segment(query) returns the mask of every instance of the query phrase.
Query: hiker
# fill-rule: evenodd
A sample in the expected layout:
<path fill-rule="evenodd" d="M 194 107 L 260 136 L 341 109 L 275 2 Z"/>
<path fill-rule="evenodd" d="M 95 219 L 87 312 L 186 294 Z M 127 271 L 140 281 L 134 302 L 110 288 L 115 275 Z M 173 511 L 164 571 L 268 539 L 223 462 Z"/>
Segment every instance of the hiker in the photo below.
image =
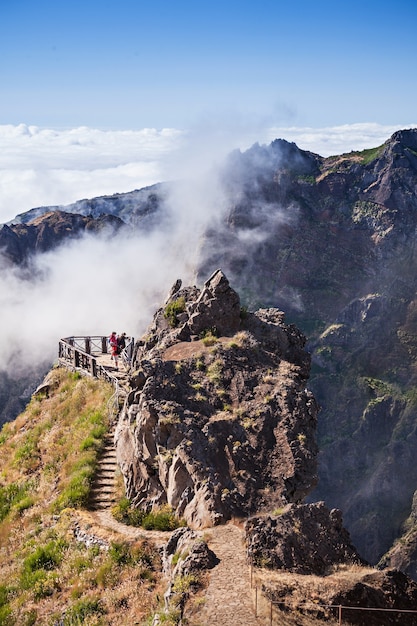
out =
<path fill-rule="evenodd" d="M 119 350 L 119 354 L 121 354 L 124 349 L 126 345 L 126 334 L 125 332 L 123 333 L 117 337 L 117 342 Z"/>
<path fill-rule="evenodd" d="M 110 336 L 109 338 L 109 342 L 111 350 L 111 360 L 114 360 L 115 362 L 116 369 L 118 369 L 118 345 L 117 336 L 115 331 L 113 331 Z"/>

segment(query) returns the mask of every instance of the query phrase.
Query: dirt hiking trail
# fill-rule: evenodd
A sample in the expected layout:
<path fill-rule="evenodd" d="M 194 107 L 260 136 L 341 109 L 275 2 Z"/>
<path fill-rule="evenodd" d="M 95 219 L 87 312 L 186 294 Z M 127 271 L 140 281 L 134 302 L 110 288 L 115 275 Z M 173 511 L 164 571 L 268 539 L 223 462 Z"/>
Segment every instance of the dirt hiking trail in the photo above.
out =
<path fill-rule="evenodd" d="M 244 531 L 234 524 L 210 528 L 205 534 L 210 548 L 220 561 L 209 573 L 208 584 L 205 590 L 204 603 L 192 617 L 185 614 L 191 626 L 266 626 L 266 622 L 260 618 L 255 617 L 254 605 L 250 581 L 250 572 L 246 557 L 246 551 L 244 543 Z"/>

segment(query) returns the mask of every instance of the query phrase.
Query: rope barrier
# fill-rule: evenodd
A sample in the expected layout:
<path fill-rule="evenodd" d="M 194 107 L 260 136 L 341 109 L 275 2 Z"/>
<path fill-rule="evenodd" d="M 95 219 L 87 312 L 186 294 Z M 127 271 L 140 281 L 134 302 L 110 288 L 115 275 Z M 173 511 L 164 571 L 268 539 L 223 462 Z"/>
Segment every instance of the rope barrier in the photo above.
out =
<path fill-rule="evenodd" d="M 343 611 L 347 611 L 380 612 L 402 614 L 413 614 L 417 616 L 417 610 L 411 609 L 382 608 L 378 607 L 371 607 L 353 606 L 329 604 L 317 604 L 319 608 L 337 610 L 338 624 L 342 624 Z M 262 588 L 252 584 L 253 576 L 252 566 L 250 563 L 250 583 L 251 589 L 254 589 L 255 597 L 255 617 L 259 617 L 259 591 L 269 603 L 269 625 L 273 626 L 273 607 L 284 607 L 289 608 L 285 602 L 274 601 L 265 594 L 262 594 Z M 265 612 L 266 607 L 264 609 Z"/>

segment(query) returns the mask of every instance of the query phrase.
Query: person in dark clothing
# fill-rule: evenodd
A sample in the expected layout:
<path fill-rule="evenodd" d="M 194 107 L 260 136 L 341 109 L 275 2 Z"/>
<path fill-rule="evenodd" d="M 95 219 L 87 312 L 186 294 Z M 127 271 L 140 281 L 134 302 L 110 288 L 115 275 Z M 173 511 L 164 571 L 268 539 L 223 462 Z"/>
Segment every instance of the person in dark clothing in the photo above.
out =
<path fill-rule="evenodd" d="M 123 333 L 117 337 L 118 354 L 119 353 L 120 355 L 126 345 L 126 333 Z"/>

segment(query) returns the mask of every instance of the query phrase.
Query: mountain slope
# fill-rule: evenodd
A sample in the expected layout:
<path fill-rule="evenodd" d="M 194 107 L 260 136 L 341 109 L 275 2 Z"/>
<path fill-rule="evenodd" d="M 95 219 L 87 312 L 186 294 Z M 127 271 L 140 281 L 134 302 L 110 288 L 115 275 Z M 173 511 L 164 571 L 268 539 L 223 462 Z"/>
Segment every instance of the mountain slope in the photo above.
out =
<path fill-rule="evenodd" d="M 63 624 L 102 624 L 123 625 L 142 621 L 153 612 L 156 599 L 153 593 L 160 576 L 160 560 L 154 544 L 139 538 L 128 539 L 123 535 L 109 531 L 97 524 L 94 516 L 85 509 L 97 457 L 107 430 L 107 402 L 114 390 L 111 385 L 57 368 L 49 373 L 43 393 L 34 397 L 25 411 L 16 420 L 5 425 L 0 434 L 0 623 L 9 626 Z"/>

